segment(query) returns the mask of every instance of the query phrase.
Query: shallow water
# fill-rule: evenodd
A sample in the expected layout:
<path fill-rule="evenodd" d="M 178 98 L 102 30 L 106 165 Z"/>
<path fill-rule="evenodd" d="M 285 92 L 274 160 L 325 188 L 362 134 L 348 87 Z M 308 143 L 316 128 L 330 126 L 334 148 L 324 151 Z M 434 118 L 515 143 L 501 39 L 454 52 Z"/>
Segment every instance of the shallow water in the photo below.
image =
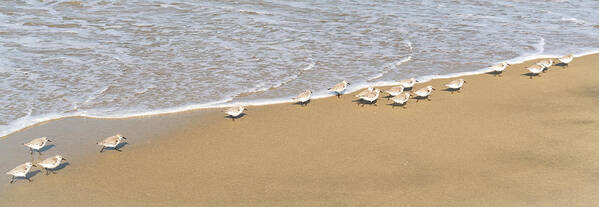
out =
<path fill-rule="evenodd" d="M 411 77 L 426 78 L 480 70 L 491 64 L 506 60 L 516 61 L 546 55 L 579 54 L 599 50 L 599 12 L 599 2 L 593 0 L 571 1 L 475 1 L 463 2 L 429 1 L 388 2 L 322 1 L 297 2 L 289 1 L 172 1 L 166 0 L 144 1 L 50 1 L 29 0 L 25 1 L 4 1 L 0 7 L 0 55 L 0 106 L 0 136 L 40 121 L 67 116 L 119 117 L 243 103 L 269 103 L 285 100 L 306 89 L 312 89 L 317 97 L 328 95 L 325 89 L 345 78 L 354 84 L 352 90 L 369 85 L 380 85 Z"/>

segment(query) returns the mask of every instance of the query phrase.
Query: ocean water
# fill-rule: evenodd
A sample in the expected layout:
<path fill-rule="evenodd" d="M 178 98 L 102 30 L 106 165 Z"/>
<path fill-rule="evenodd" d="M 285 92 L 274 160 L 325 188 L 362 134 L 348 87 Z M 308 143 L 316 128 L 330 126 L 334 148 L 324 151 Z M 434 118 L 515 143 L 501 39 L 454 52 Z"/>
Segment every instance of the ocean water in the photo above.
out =
<path fill-rule="evenodd" d="M 267 1 L 117 0 L 94 0 L 78 1 L 56 0 L 3 0 L 0 7 L 0 137 L 41 121 L 69 116 L 122 117 L 172 112 L 195 108 L 224 106 L 238 104 L 263 104 L 283 102 L 306 89 L 312 89 L 317 97 L 330 96 L 325 89 L 342 80 L 353 82 L 351 91 L 366 86 L 387 85 L 404 78 L 417 77 L 423 79 L 479 72 L 489 65 L 503 61 L 516 62 L 537 57 L 562 55 L 567 53 L 582 54 L 599 50 L 599 2 L 595 0 L 563 1 L 480 0 L 476 1 L 323 1 L 309 0 L 302 2 L 278 0 Z"/>

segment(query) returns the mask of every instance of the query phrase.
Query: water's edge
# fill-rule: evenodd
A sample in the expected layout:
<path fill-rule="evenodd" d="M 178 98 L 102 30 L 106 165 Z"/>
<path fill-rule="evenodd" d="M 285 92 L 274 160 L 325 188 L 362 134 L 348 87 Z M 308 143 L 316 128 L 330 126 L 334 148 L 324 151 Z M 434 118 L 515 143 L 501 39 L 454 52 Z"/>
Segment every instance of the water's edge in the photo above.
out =
<path fill-rule="evenodd" d="M 10 135 L 46 122 L 66 118 L 75 117 L 79 117 L 101 119 L 120 119 L 167 114 L 183 112 L 201 109 L 212 109 L 229 107 L 238 105 L 253 106 L 259 106 L 275 104 L 290 103 L 295 102 L 291 100 L 292 96 L 273 99 L 263 99 L 247 102 L 233 102 L 234 96 L 224 100 L 200 104 L 193 104 L 177 107 L 168 108 L 157 110 L 153 110 L 141 113 L 136 113 L 108 116 L 100 116 L 86 115 L 85 113 L 59 114 L 55 113 L 32 117 L 25 117 L 11 122 L 6 130 L 0 132 L 0 141 L 6 138 Z M 444 75 L 427 75 L 415 78 L 421 83 L 427 82 L 436 79 L 444 79 L 484 74 L 490 72 L 489 68 L 484 68 L 467 72 L 452 73 Z M 354 83 L 346 89 L 345 93 L 352 93 L 356 91 L 370 87 L 379 87 L 397 85 L 399 82 L 381 81 L 371 83 L 364 82 L 358 83 Z M 536 59 L 547 58 L 556 58 L 566 54 L 554 55 L 542 55 L 537 54 L 522 56 L 499 62 L 506 62 L 510 64 L 517 64 Z M 325 89 L 321 90 L 313 90 L 312 99 L 320 99 L 334 96 L 335 94 L 329 92 Z M 599 54 L 599 49 L 595 49 L 590 51 L 574 54 L 575 58 L 594 54 Z"/>

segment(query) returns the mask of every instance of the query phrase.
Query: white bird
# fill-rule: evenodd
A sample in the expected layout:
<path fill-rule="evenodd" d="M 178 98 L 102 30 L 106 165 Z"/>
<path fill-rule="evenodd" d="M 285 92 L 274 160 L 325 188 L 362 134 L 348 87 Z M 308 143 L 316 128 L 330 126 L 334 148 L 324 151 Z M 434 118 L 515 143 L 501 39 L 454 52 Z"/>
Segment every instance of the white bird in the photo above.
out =
<path fill-rule="evenodd" d="M 373 103 L 375 103 L 378 98 L 380 94 L 380 89 L 374 89 L 374 90 L 364 94 L 363 95 L 358 97 L 361 101 L 362 100 L 366 101 L 372 104 Z"/>
<path fill-rule="evenodd" d="M 298 95 L 297 97 L 291 99 L 296 100 L 297 100 L 300 104 L 304 106 L 305 105 L 309 102 L 311 98 L 312 92 L 311 90 L 306 90 Z"/>
<path fill-rule="evenodd" d="M 30 162 L 25 162 L 27 163 L 22 164 L 7 172 L 6 174 L 12 176 L 10 183 L 12 183 L 16 180 L 14 179 L 21 177 L 26 179 L 30 182 L 31 182 L 30 178 L 27 175 L 28 173 L 34 165 Z"/>
<path fill-rule="evenodd" d="M 413 92 L 415 97 L 420 98 L 427 98 L 430 102 L 430 95 L 434 89 L 433 87 L 429 85 L 414 92 Z M 417 103 L 418 101 L 420 99 L 417 99 Z"/>
<path fill-rule="evenodd" d="M 402 86 L 406 89 L 412 88 L 416 82 L 417 82 L 415 78 L 411 78 L 409 79 L 401 80 L 397 83 Z"/>
<path fill-rule="evenodd" d="M 33 153 L 34 150 L 38 152 L 41 156 L 41 151 L 40 151 L 47 143 L 48 142 L 53 142 L 46 137 L 40 137 L 42 138 L 37 138 L 27 143 L 24 143 L 24 145 L 30 148 L 30 154 L 34 154 Z"/>
<path fill-rule="evenodd" d="M 497 64 L 489 67 L 495 75 L 495 76 L 500 75 L 498 76 L 502 76 L 503 71 L 510 65 L 506 62 L 502 62 L 502 63 Z"/>
<path fill-rule="evenodd" d="M 549 67 L 553 65 L 553 60 L 551 59 L 544 59 L 546 60 L 542 60 L 536 63 L 538 65 L 540 65 L 544 67 L 543 70 L 545 70 L 549 69 Z"/>
<path fill-rule="evenodd" d="M 531 66 L 530 66 L 525 69 L 529 70 L 531 72 L 530 79 L 532 79 L 532 76 L 536 75 L 540 76 L 540 74 L 544 69 L 545 67 L 541 65 L 536 64 Z"/>
<path fill-rule="evenodd" d="M 444 85 L 448 87 L 448 88 L 453 94 L 453 91 L 457 91 L 459 94 L 461 87 L 462 89 L 463 84 L 467 82 L 466 81 L 462 79 L 456 79 L 458 80 L 454 80 Z"/>
<path fill-rule="evenodd" d="M 233 121 L 241 115 L 242 115 L 245 110 L 248 110 L 244 107 L 246 106 L 234 106 L 236 107 L 231 107 L 223 111 L 225 113 L 229 115 Z"/>
<path fill-rule="evenodd" d="M 118 151 L 120 152 L 122 151 L 118 148 L 119 144 L 123 143 L 126 138 L 119 134 L 105 138 L 105 139 L 97 143 L 97 145 L 101 145 L 102 147 L 103 148 L 99 151 L 102 152 L 103 152 L 104 149 L 108 147 L 109 148 L 113 148 Z"/>
<path fill-rule="evenodd" d="M 43 167 L 46 171 L 46 175 L 50 174 L 48 173 L 50 172 L 55 173 L 54 170 L 56 168 L 60 165 L 62 161 L 66 161 L 67 160 L 60 155 L 56 155 L 51 157 L 50 157 L 38 163 L 39 166 Z"/>
<path fill-rule="evenodd" d="M 401 105 L 404 108 L 406 108 L 405 105 L 408 101 L 410 97 L 410 93 L 406 92 L 403 93 L 391 98 L 390 100 L 392 100 L 394 102 L 393 107 L 397 104 Z"/>
<path fill-rule="evenodd" d="M 564 64 L 561 64 L 566 66 L 573 60 L 574 56 L 573 54 L 569 54 L 558 58 L 559 61 L 563 63 Z"/>
<path fill-rule="evenodd" d="M 358 98 L 365 95 L 366 94 L 371 92 L 375 89 L 372 87 L 370 87 L 362 91 L 355 95 L 355 97 L 359 97 Z"/>
<path fill-rule="evenodd" d="M 339 98 L 340 96 L 345 89 L 346 89 L 348 85 L 352 85 L 350 83 L 345 80 L 344 80 L 341 82 L 336 84 L 332 87 L 328 89 L 329 91 L 334 92 L 336 93 Z"/>
<path fill-rule="evenodd" d="M 404 91 L 404 87 L 400 85 L 401 86 L 396 86 L 391 88 L 387 90 L 385 90 L 385 92 L 392 96 L 396 96 L 400 94 Z"/>

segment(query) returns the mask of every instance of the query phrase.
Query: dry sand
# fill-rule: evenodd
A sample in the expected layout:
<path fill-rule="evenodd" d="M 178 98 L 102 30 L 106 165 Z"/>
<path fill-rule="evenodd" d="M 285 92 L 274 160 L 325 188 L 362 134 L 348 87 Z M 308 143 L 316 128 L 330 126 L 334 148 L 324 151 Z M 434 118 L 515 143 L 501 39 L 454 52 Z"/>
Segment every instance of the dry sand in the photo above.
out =
<path fill-rule="evenodd" d="M 352 95 L 314 100 L 306 107 L 292 104 L 283 104 L 249 107 L 248 115 L 234 122 L 228 119 L 217 109 L 198 110 L 173 114 L 116 120 L 101 120 L 85 118 L 69 118 L 53 121 L 13 134 L 0 142 L 0 170 L 7 170 L 30 159 L 26 148 L 21 143 L 42 135 L 54 138 L 55 146 L 45 151 L 42 158 L 60 152 L 69 158 L 69 164 L 55 174 L 46 176 L 36 170 L 32 183 L 22 180 L 10 186 L 8 177 L 0 185 L 0 206 L 40 205 L 45 206 L 376 206 L 599 206 L 599 55 L 595 54 L 575 59 L 567 69 L 555 66 L 546 73 L 531 80 L 523 75 L 532 61 L 508 67 L 502 79 L 488 74 L 464 77 L 468 82 L 461 93 L 443 92 L 443 84 L 451 80 L 437 80 L 417 85 L 416 89 L 430 84 L 437 88 L 429 101 L 409 101 L 406 109 L 387 105 L 387 99 L 380 99 L 377 106 L 357 106 Z M 110 150 L 100 153 L 95 141 L 119 132 L 127 136 L 130 143 L 119 152 Z"/>

